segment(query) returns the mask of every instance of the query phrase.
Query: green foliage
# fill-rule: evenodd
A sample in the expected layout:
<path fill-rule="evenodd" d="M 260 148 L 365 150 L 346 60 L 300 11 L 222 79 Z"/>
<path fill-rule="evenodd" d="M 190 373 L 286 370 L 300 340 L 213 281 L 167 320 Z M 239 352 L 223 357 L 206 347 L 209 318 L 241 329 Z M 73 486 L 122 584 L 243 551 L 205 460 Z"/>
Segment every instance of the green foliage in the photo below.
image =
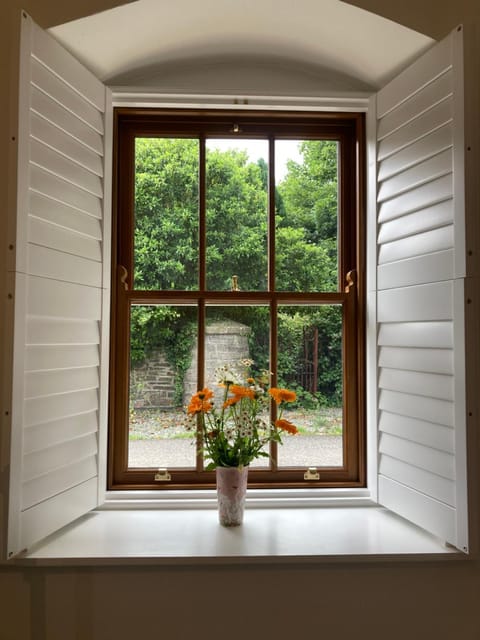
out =
<path fill-rule="evenodd" d="M 198 289 L 198 141 L 190 139 L 168 139 L 146 138 L 136 140 L 134 275 L 136 289 Z M 303 163 L 289 162 L 287 174 L 276 190 L 276 282 L 278 290 L 301 291 L 337 291 L 337 143 L 330 141 L 305 141 L 300 144 Z M 265 290 L 267 285 L 267 226 L 268 168 L 264 160 L 250 162 L 246 152 L 236 150 L 222 151 L 210 149 L 206 157 L 207 288 L 214 290 L 230 290 L 231 275 L 237 275 L 242 290 Z M 279 375 L 282 383 L 295 387 L 301 406 L 334 405 L 341 402 L 342 377 L 341 362 L 341 321 L 339 307 L 285 307 L 280 310 L 279 331 Z M 134 306 L 131 315 L 131 359 L 133 365 L 140 363 L 156 348 L 162 349 L 176 373 L 176 402 L 181 403 L 184 374 L 189 365 L 196 327 L 196 317 L 190 308 L 165 306 Z M 231 319 L 251 326 L 250 351 L 259 369 L 269 369 L 269 323 L 267 307 L 226 307 L 212 312 L 208 319 Z M 318 329 L 318 385 L 313 393 L 304 390 L 297 381 L 299 370 L 305 357 L 305 343 L 314 328 Z"/>

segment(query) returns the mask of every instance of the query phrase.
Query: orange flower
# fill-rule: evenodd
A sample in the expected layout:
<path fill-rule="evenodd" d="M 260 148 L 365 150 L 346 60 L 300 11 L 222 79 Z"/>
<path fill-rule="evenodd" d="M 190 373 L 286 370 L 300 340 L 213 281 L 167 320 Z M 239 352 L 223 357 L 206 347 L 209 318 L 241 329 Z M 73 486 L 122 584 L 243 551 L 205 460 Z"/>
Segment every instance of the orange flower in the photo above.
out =
<path fill-rule="evenodd" d="M 298 430 L 296 426 L 294 425 L 289 421 L 285 419 L 279 419 L 275 421 L 275 426 L 280 429 L 284 430 L 293 435 L 294 435 L 298 434 Z"/>
<path fill-rule="evenodd" d="M 187 408 L 187 412 L 190 416 L 201 412 L 206 413 L 213 408 L 213 404 L 209 401 L 214 395 L 212 391 L 207 388 L 205 388 L 193 395 L 191 400 Z"/>
<path fill-rule="evenodd" d="M 273 398 L 276 403 L 279 404 L 283 401 L 284 402 L 294 402 L 296 399 L 296 393 L 287 389 L 282 389 L 273 387 L 269 389 L 269 393 Z"/>
<path fill-rule="evenodd" d="M 248 398 L 253 399 L 255 398 L 255 394 L 254 390 L 244 387 L 240 385 L 234 385 L 229 386 L 229 391 L 240 399 L 245 397 Z"/>
<path fill-rule="evenodd" d="M 224 402 L 223 407 L 226 408 L 235 404 L 241 400 L 241 397 L 239 396 L 235 396 L 233 397 L 228 399 Z"/>

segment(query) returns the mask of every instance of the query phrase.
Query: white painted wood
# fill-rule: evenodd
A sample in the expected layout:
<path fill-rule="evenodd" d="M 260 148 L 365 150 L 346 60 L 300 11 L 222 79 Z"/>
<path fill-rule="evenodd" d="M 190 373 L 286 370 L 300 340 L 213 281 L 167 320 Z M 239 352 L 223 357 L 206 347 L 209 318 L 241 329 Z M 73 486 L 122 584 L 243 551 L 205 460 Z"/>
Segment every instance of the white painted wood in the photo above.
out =
<path fill-rule="evenodd" d="M 73 345 L 55 344 L 43 346 L 27 346 L 26 351 L 25 371 L 42 371 L 52 369 L 70 369 L 76 367 L 90 367 L 99 365 L 99 358 L 98 345 L 92 344 Z"/>
<path fill-rule="evenodd" d="M 36 424 L 53 421 L 65 417 L 74 415 L 81 413 L 91 412 L 98 409 L 98 394 L 97 389 L 89 389 L 85 390 L 77 390 L 48 397 L 38 397 L 25 400 L 25 427 L 29 427 Z"/>
<path fill-rule="evenodd" d="M 104 240 L 102 247 L 103 270 L 102 275 L 102 312 L 100 354 L 99 409 L 99 422 L 101 426 L 98 436 L 98 504 L 104 503 L 107 484 L 108 444 L 109 396 L 110 330 L 110 298 L 111 276 L 111 248 L 112 226 L 112 203 L 111 199 L 112 187 L 112 155 L 111 150 L 113 146 L 113 118 L 112 95 L 111 91 L 107 89 L 106 94 L 105 141 L 105 151 L 104 184 L 105 194 L 103 202 L 103 218 Z"/>
<path fill-rule="evenodd" d="M 34 425 L 25 429 L 24 436 L 24 452 L 27 454 L 43 449 L 47 443 L 51 446 L 65 442 L 97 432 L 99 427 L 97 411 L 93 411 L 66 417 L 52 421 Z"/>
<path fill-rule="evenodd" d="M 396 558 L 401 561 L 413 557 L 419 561 L 436 557 L 444 561 L 454 558 L 455 551 L 445 545 L 441 540 L 381 507 L 369 506 L 363 508 L 339 505 L 333 508 L 260 507 L 254 505 L 255 499 L 247 497 L 245 524 L 240 533 L 218 526 L 215 507 L 215 497 L 211 492 L 207 497 L 201 496 L 207 507 L 194 509 L 182 506 L 166 508 L 114 508 L 98 510 L 47 539 L 24 556 L 24 561 L 39 566 L 43 564 L 62 566 L 75 564 L 100 565 L 107 563 L 130 565 L 178 565 L 186 562 L 190 565 L 237 563 L 277 563 L 306 564 L 311 567 L 317 563 L 331 561 L 336 567 L 343 562 L 347 570 L 351 571 L 352 556 L 370 557 L 373 562 Z M 142 495 L 142 504 L 148 499 Z"/>
<path fill-rule="evenodd" d="M 102 230 L 101 221 L 74 208 L 65 205 L 57 201 L 32 191 L 30 195 L 29 209 L 30 215 L 34 218 L 50 223 L 96 240 L 102 240 Z M 35 241 L 39 244 L 39 238 L 35 236 Z M 46 228 L 51 231 L 50 227 Z"/>
<path fill-rule="evenodd" d="M 33 28 L 32 54 L 56 75 L 61 78 L 77 92 L 94 105 L 99 111 L 103 112 L 105 108 L 105 94 L 103 86 L 96 77 L 58 43 L 55 39 L 32 22 Z"/>
<path fill-rule="evenodd" d="M 453 193 L 452 178 L 451 174 L 438 178 L 413 190 L 393 198 L 381 204 L 379 211 L 378 222 L 381 223 L 430 206 L 451 198 Z"/>
<path fill-rule="evenodd" d="M 95 321 L 81 320 L 76 319 L 72 320 L 53 318 L 49 318 L 38 316 L 27 316 L 27 326 L 26 345 L 80 345 L 82 344 L 95 345 L 99 344 L 99 323 Z"/>
<path fill-rule="evenodd" d="M 407 463 L 384 454 L 381 458 L 379 473 L 400 483 L 430 496 L 451 506 L 455 506 L 455 484 L 453 481 Z"/>
<path fill-rule="evenodd" d="M 421 492 L 417 491 L 380 474 L 379 479 L 379 491 L 382 504 L 388 508 L 429 531 L 448 543 L 455 544 L 456 538 L 455 522 L 456 516 L 454 508 Z"/>
<path fill-rule="evenodd" d="M 59 468 L 40 477 L 37 477 L 23 484 L 22 493 L 23 502 L 22 509 L 27 509 L 40 502 L 48 499 L 56 495 L 60 492 L 80 484 L 88 480 L 95 478 L 97 474 L 97 459 L 93 456 L 70 464 L 66 467 Z"/>
<path fill-rule="evenodd" d="M 386 389 L 436 398 L 452 401 L 454 400 L 454 383 L 453 376 L 449 375 L 434 374 L 422 372 L 415 372 L 404 370 L 382 368 L 379 377 L 379 388 Z"/>
<path fill-rule="evenodd" d="M 453 374 L 453 351 L 448 349 L 412 348 L 390 347 L 382 346 L 379 351 L 379 366 L 415 371 L 436 373 L 439 374 Z"/>
<path fill-rule="evenodd" d="M 19 260 L 15 264 L 17 289 L 16 312 L 19 316 L 14 349 L 17 370 L 12 412 L 15 418 L 13 443 L 15 448 L 11 478 L 9 552 L 13 554 L 96 505 L 98 496 L 98 467 L 99 359 L 103 300 L 105 296 L 102 251 L 104 148 L 103 133 L 105 89 L 96 79 L 24 14 L 24 35 L 22 39 L 23 70 L 20 82 L 23 99 L 18 143 L 25 152 L 19 156 L 18 174 L 26 179 L 19 183 L 21 208 L 17 211 Z"/>
<path fill-rule="evenodd" d="M 465 551 L 469 549 L 468 525 L 468 496 L 467 467 L 468 463 L 467 454 L 467 431 L 466 380 L 466 368 L 465 305 L 469 306 L 468 300 L 472 301 L 470 295 L 478 296 L 478 289 L 473 292 L 465 291 L 465 278 L 455 279 L 454 288 L 455 313 L 454 332 L 455 412 L 455 444 L 456 456 L 455 460 L 456 468 L 456 498 L 458 514 L 457 533 L 457 545 Z"/>
<path fill-rule="evenodd" d="M 430 133 L 416 142 L 404 148 L 393 155 L 383 160 L 379 166 L 378 175 L 378 180 L 382 181 L 423 161 L 451 147 L 453 143 L 453 127 L 451 122 Z"/>
<path fill-rule="evenodd" d="M 451 149 L 446 149 L 438 154 L 417 164 L 413 167 L 405 170 L 388 179 L 384 180 L 381 185 L 378 192 L 378 201 L 382 202 L 386 200 L 434 179 L 452 173 L 452 153 Z"/>
<path fill-rule="evenodd" d="M 451 68 L 428 84 L 420 91 L 402 103 L 380 119 L 377 132 L 378 140 L 381 140 L 415 118 L 446 98 L 452 95 L 453 91 L 453 76 Z"/>
<path fill-rule="evenodd" d="M 381 245 L 379 249 L 378 260 L 379 264 L 389 263 L 395 261 L 406 259 L 415 256 L 422 256 L 436 252 L 444 251 L 453 247 L 454 240 L 453 235 L 453 225 L 449 225 L 443 227 L 391 242 Z"/>
<path fill-rule="evenodd" d="M 426 446 L 385 433 L 381 433 L 379 441 L 379 449 L 380 453 L 396 459 L 401 460 L 411 465 L 428 471 L 442 477 L 453 481 L 455 478 L 455 460 L 452 454 L 437 450 L 430 446 Z"/>
<path fill-rule="evenodd" d="M 40 276 L 94 287 L 101 287 L 101 273 L 102 267 L 101 263 L 96 262 L 79 257 L 40 246 L 32 245 L 29 250 L 28 271 L 30 275 Z"/>
<path fill-rule="evenodd" d="M 41 396 L 50 396 L 71 391 L 91 389 L 97 389 L 99 385 L 99 376 L 97 367 L 92 367 L 88 368 L 78 368 L 69 370 L 53 371 L 46 371 L 26 372 L 25 395 L 26 399 Z"/>
<path fill-rule="evenodd" d="M 383 264 L 378 267 L 378 289 L 381 290 L 423 284 L 451 279 L 454 274 L 454 260 L 453 249 L 449 249 L 444 251 L 439 251 L 431 254 L 409 258 L 400 261 Z"/>
<path fill-rule="evenodd" d="M 380 141 L 378 145 L 378 153 L 377 160 L 381 161 L 422 138 L 426 136 L 433 131 L 447 124 L 452 121 L 453 113 L 452 98 L 447 98 L 413 120 Z"/>
<path fill-rule="evenodd" d="M 102 112 L 87 101 L 76 91 L 62 81 L 59 77 L 52 74 L 50 70 L 33 57 L 32 62 L 32 75 L 31 80 L 32 84 L 78 118 L 82 120 L 92 128 L 102 135 L 103 132 L 103 123 Z"/>
<path fill-rule="evenodd" d="M 383 322 L 449 320 L 453 317 L 453 287 L 451 282 L 434 283 L 390 290 L 386 290 L 378 292 L 378 322 Z"/>
<path fill-rule="evenodd" d="M 436 423 L 446 426 L 454 426 L 454 406 L 452 402 L 410 394 L 386 390 L 381 390 L 379 396 L 379 409 L 394 413 Z"/>
<path fill-rule="evenodd" d="M 50 147 L 71 160 L 100 177 L 103 175 L 103 165 L 101 156 L 86 147 L 71 136 L 67 134 L 44 118 L 31 113 L 31 134 L 32 138 Z"/>
<path fill-rule="evenodd" d="M 92 478 L 72 488 L 62 492 L 22 512 L 20 518 L 21 537 L 19 550 L 27 549 L 36 542 L 44 538 L 50 534 L 73 521 L 97 506 L 97 478 Z"/>
<path fill-rule="evenodd" d="M 393 109 L 407 100 L 451 68 L 452 64 L 451 53 L 451 42 L 449 36 L 438 43 L 402 72 L 378 92 L 377 97 L 378 118 L 380 119 Z"/>
<path fill-rule="evenodd" d="M 32 245 L 29 254 L 29 270 L 30 274 L 59 280 L 75 284 L 79 284 L 91 287 L 99 287 L 101 283 L 101 264 L 96 262 L 47 248 Z"/>
<path fill-rule="evenodd" d="M 83 437 L 78 438 L 34 452 L 25 456 L 23 477 L 25 482 L 38 478 L 59 468 L 74 464 L 79 461 L 90 457 L 95 456 L 97 449 L 96 434 L 90 434 Z"/>
<path fill-rule="evenodd" d="M 418 322 L 381 324 L 379 329 L 378 338 L 378 345 L 382 346 L 403 347 L 415 347 L 448 349 L 453 347 L 453 330 L 452 323 L 447 321 L 441 322 Z"/>
<path fill-rule="evenodd" d="M 42 278 L 34 276 L 28 276 L 28 305 L 27 310 L 28 314 L 77 319 L 101 320 L 101 290 L 97 288 Z"/>
<path fill-rule="evenodd" d="M 85 169 L 80 165 L 61 155 L 56 151 L 32 138 L 31 142 L 30 159 L 33 164 L 76 186 L 89 193 L 100 198 L 102 197 L 103 189 L 101 179 L 96 175 Z"/>
<path fill-rule="evenodd" d="M 84 122 L 76 117 L 53 100 L 50 97 L 34 87 L 32 87 L 31 96 L 31 107 L 33 115 L 37 115 L 43 118 L 71 136 L 91 150 L 99 154 L 103 154 L 103 143 L 102 136 L 97 132 L 91 128 Z"/>
<path fill-rule="evenodd" d="M 381 244 L 397 240 L 401 238 L 410 236 L 433 229 L 444 226 L 453 222 L 453 200 L 450 199 L 437 204 L 391 220 L 380 225 L 378 236 L 378 243 Z"/>
<path fill-rule="evenodd" d="M 453 163 L 454 169 L 454 203 L 455 258 L 455 273 L 457 278 L 466 278 L 466 231 L 465 208 L 465 155 L 466 151 L 465 136 L 464 74 L 463 31 L 461 27 L 453 33 L 452 54 L 455 72 L 454 79 L 454 99 L 453 103 L 454 123 L 453 129 L 454 153 Z"/>
<path fill-rule="evenodd" d="M 454 429 L 450 427 L 416 419 L 407 416 L 391 413 L 385 410 L 380 413 L 379 428 L 380 431 L 386 433 L 437 449 L 452 454 L 454 453 Z"/>
<path fill-rule="evenodd" d="M 58 251 L 75 255 L 93 261 L 101 262 L 101 243 L 97 240 L 71 231 L 57 225 L 46 222 L 38 218 L 31 216 L 29 220 L 29 242 L 33 244 L 58 250 Z"/>
<path fill-rule="evenodd" d="M 30 175 L 30 188 L 35 191 L 59 202 L 78 209 L 94 217 L 101 218 L 102 211 L 100 198 L 44 170 L 36 165 L 32 165 Z"/>

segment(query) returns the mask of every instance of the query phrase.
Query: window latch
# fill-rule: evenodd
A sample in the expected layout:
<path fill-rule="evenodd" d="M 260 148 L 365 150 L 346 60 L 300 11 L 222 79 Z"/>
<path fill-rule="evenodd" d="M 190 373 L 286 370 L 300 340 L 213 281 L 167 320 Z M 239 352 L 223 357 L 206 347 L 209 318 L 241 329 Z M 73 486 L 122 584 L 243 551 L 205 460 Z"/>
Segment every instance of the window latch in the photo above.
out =
<path fill-rule="evenodd" d="M 119 265 L 119 275 L 120 285 L 123 285 L 124 290 L 128 292 L 128 283 L 127 278 L 128 280 L 128 270 L 123 265 Z"/>
<path fill-rule="evenodd" d="M 356 282 L 357 277 L 357 273 L 356 270 L 350 270 L 346 275 L 346 280 L 345 293 L 349 293 L 354 289 Z"/>
<path fill-rule="evenodd" d="M 320 479 L 320 475 L 316 467 L 309 467 L 305 473 L 304 476 L 304 480 L 318 480 Z"/>
<path fill-rule="evenodd" d="M 159 468 L 157 472 L 154 477 L 155 482 L 166 482 L 171 480 L 171 476 L 166 468 Z"/>

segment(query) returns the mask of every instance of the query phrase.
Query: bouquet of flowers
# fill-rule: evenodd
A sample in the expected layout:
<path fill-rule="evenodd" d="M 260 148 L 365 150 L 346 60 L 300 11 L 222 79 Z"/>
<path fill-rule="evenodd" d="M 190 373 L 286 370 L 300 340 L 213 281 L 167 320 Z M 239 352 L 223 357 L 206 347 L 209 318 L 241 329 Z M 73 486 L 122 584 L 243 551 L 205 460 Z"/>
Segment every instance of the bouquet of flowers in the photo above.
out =
<path fill-rule="evenodd" d="M 270 374 L 267 370 L 255 377 L 248 375 L 240 376 L 229 367 L 225 366 L 215 371 L 219 387 L 223 389 L 221 401 L 217 407 L 213 391 L 206 387 L 193 395 L 187 409 L 188 417 L 186 426 L 188 430 L 200 429 L 204 453 L 210 461 L 205 470 L 212 470 L 218 467 L 241 467 L 249 465 L 251 461 L 258 457 L 268 457 L 269 453 L 263 447 L 272 440 L 282 445 L 282 433 L 297 434 L 299 430 L 288 420 L 283 418 L 285 405 L 296 400 L 295 391 L 273 387 L 269 388 Z M 268 417 L 271 398 L 276 402 L 279 417 L 272 423 Z M 250 367 L 254 362 L 250 360 L 244 360 L 240 363 L 245 367 Z"/>

